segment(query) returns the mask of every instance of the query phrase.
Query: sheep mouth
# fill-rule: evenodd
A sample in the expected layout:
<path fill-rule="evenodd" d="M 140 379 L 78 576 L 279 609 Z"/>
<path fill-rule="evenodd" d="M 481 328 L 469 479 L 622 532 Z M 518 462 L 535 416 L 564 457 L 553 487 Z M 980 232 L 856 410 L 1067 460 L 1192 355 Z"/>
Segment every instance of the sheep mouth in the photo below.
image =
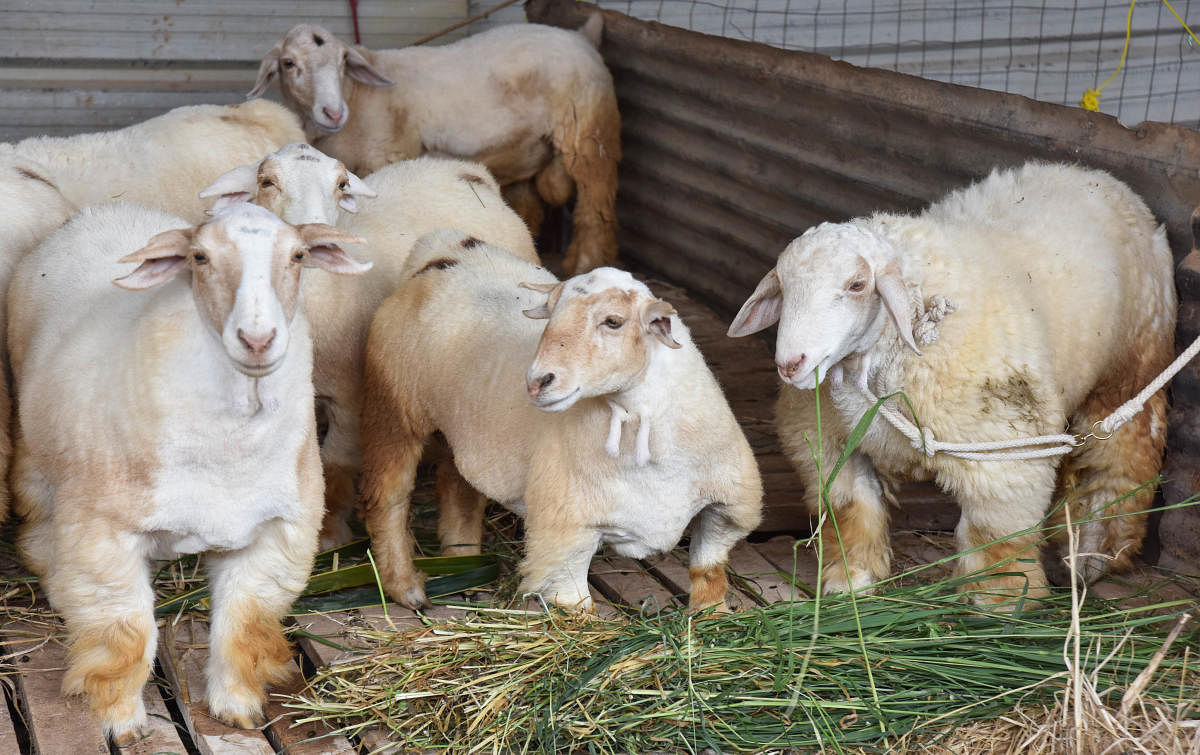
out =
<path fill-rule="evenodd" d="M 339 122 L 334 125 L 328 125 L 327 119 L 321 118 L 314 116 L 313 121 L 316 127 L 320 132 L 328 134 L 336 133 L 342 129 L 348 120 L 348 118 L 344 118 Z"/>
<path fill-rule="evenodd" d="M 783 375 L 782 371 L 777 371 L 781 379 L 785 382 L 800 390 L 810 390 L 814 389 L 814 372 L 818 367 L 820 380 L 817 387 L 825 381 L 828 371 L 825 361 L 808 370 L 801 374 L 795 375 L 789 378 Z"/>
<path fill-rule="evenodd" d="M 571 407 L 577 400 L 582 389 L 578 387 L 568 395 L 555 399 L 548 399 L 544 396 L 540 396 L 534 400 L 535 405 L 541 410 L 551 412 L 561 412 Z"/>
<path fill-rule="evenodd" d="M 267 364 L 246 363 L 239 360 L 233 360 L 235 369 L 239 372 L 249 377 L 256 378 L 264 377 L 273 373 L 283 364 L 283 358 L 281 357 Z"/>

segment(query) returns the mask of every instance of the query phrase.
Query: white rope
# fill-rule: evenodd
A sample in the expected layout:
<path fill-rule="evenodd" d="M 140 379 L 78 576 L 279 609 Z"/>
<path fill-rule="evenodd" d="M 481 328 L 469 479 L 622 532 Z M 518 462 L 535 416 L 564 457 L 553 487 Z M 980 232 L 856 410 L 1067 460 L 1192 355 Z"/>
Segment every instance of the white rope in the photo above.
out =
<path fill-rule="evenodd" d="M 1139 413 L 1150 398 L 1167 384 L 1189 362 L 1200 352 L 1200 336 L 1172 362 L 1160 375 L 1138 394 L 1120 407 L 1097 425 L 1099 430 L 1109 436 Z"/>
<path fill-rule="evenodd" d="M 881 403 L 879 411 L 890 424 L 907 438 L 915 449 L 930 457 L 940 453 L 968 460 L 1023 460 L 1056 456 L 1069 453 L 1080 443 L 1080 439 L 1070 434 L 1047 435 L 1009 440 L 968 443 L 944 442 L 935 439 L 930 428 L 919 428 L 899 412 Z M 873 405 L 879 400 L 868 390 L 863 390 L 864 395 Z"/>
<path fill-rule="evenodd" d="M 866 386 L 864 380 L 858 384 L 859 389 L 872 405 L 879 403 L 879 412 L 892 426 L 909 440 L 913 448 L 929 457 L 942 453 L 962 459 L 981 461 L 1003 461 L 1045 458 L 1068 454 L 1090 439 L 1106 440 L 1141 411 L 1148 400 L 1160 390 L 1200 352 L 1200 336 L 1157 377 L 1138 394 L 1093 426 L 1093 430 L 1086 435 L 1060 434 L 1036 436 L 1008 440 L 971 443 L 943 442 L 935 439 L 930 428 L 919 428 L 901 413 L 883 404 Z M 930 305 L 919 319 L 913 331 L 920 330 L 922 346 L 937 341 L 940 321 L 956 310 L 955 304 L 941 297 L 931 297 Z"/>

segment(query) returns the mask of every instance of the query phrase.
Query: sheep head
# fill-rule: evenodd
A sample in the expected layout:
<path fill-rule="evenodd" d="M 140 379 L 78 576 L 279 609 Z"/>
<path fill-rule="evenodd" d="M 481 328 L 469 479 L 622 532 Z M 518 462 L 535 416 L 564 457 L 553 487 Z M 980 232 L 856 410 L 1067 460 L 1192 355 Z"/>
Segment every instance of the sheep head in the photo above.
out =
<path fill-rule="evenodd" d="M 776 343 L 776 366 L 782 379 L 799 388 L 814 388 L 813 372 L 818 369 L 821 381 L 842 359 L 864 352 L 877 342 L 890 318 L 904 344 L 920 355 L 913 336 L 913 313 L 906 282 L 902 276 L 899 250 L 879 233 L 857 225 L 825 223 L 810 229 L 786 246 L 775 267 L 762 279 L 729 328 L 728 336 L 738 337 L 757 332 L 779 321 Z"/>
<path fill-rule="evenodd" d="M 547 304 L 523 312 L 528 318 L 549 320 L 539 342 L 535 357 L 526 374 L 527 391 L 533 403 L 543 410 L 556 412 L 566 410 L 580 399 L 619 393 L 636 385 L 644 375 L 658 347 L 681 348 L 671 334 L 671 318 L 676 312 L 670 304 L 653 296 L 647 287 L 633 278 L 629 273 L 611 268 L 600 268 L 557 284 L 521 285 L 547 293 Z"/>
<path fill-rule="evenodd" d="M 200 198 L 218 197 L 211 208 L 210 214 L 230 205 L 242 202 L 251 202 L 267 209 L 292 225 L 317 222 L 335 224 L 339 208 L 348 212 L 357 212 L 359 198 L 375 197 L 376 193 L 339 161 L 304 143 L 293 143 L 285 146 L 257 163 L 237 167 L 219 177 L 199 194 Z"/>
<path fill-rule="evenodd" d="M 301 24 L 292 28 L 262 60 L 255 84 L 246 97 L 251 98 L 262 95 L 273 78 L 278 75 L 282 95 L 286 104 L 323 133 L 335 133 L 344 126 L 350 115 L 343 93 L 343 75 L 372 86 L 392 86 L 394 82 L 375 69 L 360 51 L 348 46 L 321 26 Z"/>
<path fill-rule="evenodd" d="M 361 274 L 372 266 L 352 259 L 338 245 L 362 240 L 325 224 L 290 226 L 263 208 L 240 203 L 221 211 L 200 226 L 167 231 L 153 236 L 145 247 L 122 258 L 121 263 L 140 263 L 136 269 L 113 282 L 128 290 L 148 289 L 167 282 L 185 270 L 190 271 L 192 295 L 200 315 L 220 341 L 236 370 L 250 377 L 262 377 L 275 371 L 283 362 L 289 343 L 289 328 L 299 304 L 300 271 L 304 267 L 317 267 L 340 274 Z"/>

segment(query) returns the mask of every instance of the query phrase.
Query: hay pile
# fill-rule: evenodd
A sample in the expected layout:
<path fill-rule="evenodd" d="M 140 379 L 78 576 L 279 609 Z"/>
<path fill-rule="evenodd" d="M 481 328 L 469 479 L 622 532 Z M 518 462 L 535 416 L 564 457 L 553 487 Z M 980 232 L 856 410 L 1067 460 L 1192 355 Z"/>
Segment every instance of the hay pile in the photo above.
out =
<path fill-rule="evenodd" d="M 1176 745 L 1149 747 L 1149 752 L 1171 752 L 1197 741 L 1190 719 L 1200 717 L 1200 685 L 1191 651 L 1196 639 L 1195 625 L 1179 624 L 1189 606 L 1182 601 L 1121 610 L 1103 602 L 1082 603 L 1066 591 L 1039 607 L 988 615 L 963 600 L 954 580 L 905 588 L 869 598 L 842 597 L 777 604 L 729 615 L 666 613 L 609 620 L 483 607 L 467 618 L 400 632 L 362 632 L 372 649 L 318 673 L 308 690 L 289 701 L 308 720 L 325 720 L 352 734 L 379 727 L 405 748 L 462 751 L 750 751 L 808 749 L 961 752 L 988 751 L 981 737 L 1013 747 L 995 752 L 1103 752 L 1102 734 L 1146 735 L 1153 730 Z M 1165 634 L 1178 624 L 1178 639 L 1165 646 Z"/>

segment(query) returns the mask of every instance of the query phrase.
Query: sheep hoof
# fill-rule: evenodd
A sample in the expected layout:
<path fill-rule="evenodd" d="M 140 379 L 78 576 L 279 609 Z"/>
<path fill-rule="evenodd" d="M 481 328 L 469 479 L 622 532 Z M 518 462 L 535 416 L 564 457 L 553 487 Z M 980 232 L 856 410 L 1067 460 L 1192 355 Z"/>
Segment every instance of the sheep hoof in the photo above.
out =
<path fill-rule="evenodd" d="M 849 567 L 849 580 L 847 581 L 846 569 L 840 564 L 827 568 L 823 581 L 822 593 L 828 595 L 848 592 L 852 590 L 859 594 L 867 595 L 875 593 L 874 585 L 877 580 L 866 570 L 855 567 Z"/>
<path fill-rule="evenodd" d="M 261 727 L 266 724 L 266 719 L 261 712 L 241 713 L 226 712 L 221 714 L 216 714 L 216 718 L 222 723 L 229 727 L 243 729 L 256 729 Z"/>
<path fill-rule="evenodd" d="M 149 731 L 141 726 L 135 726 L 124 730 L 119 733 L 115 731 L 111 734 L 112 743 L 119 748 L 125 748 L 136 744 L 145 738 L 149 735 Z"/>
<path fill-rule="evenodd" d="M 1081 585 L 1089 585 L 1106 575 L 1109 570 L 1109 557 L 1101 554 L 1091 554 L 1077 558 L 1076 566 Z"/>
<path fill-rule="evenodd" d="M 414 610 L 428 607 L 431 605 L 427 598 L 422 585 L 415 585 L 402 591 L 393 594 L 393 598 L 399 603 L 405 607 Z"/>

